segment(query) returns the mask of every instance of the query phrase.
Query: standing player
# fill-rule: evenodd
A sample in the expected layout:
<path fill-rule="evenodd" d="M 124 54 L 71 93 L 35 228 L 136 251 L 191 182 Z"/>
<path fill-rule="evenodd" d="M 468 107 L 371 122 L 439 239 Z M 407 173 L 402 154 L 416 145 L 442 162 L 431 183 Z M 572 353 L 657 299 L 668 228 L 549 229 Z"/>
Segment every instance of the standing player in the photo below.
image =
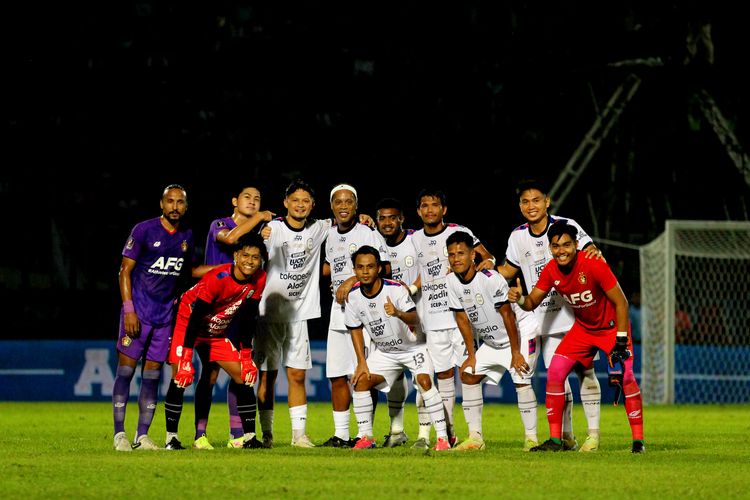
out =
<path fill-rule="evenodd" d="M 171 343 L 169 361 L 172 366 L 172 378 L 165 401 L 165 410 L 167 430 L 166 448 L 172 450 L 183 449 L 177 435 L 182 408 L 185 388 L 192 385 L 195 373 L 192 362 L 194 349 L 206 349 L 209 363 L 216 363 L 230 375 L 234 393 L 237 397 L 238 413 L 244 433 L 244 447 L 249 448 L 253 447 L 250 441 L 254 436 L 252 393 L 252 388 L 257 378 L 257 369 L 252 359 L 252 339 L 255 331 L 258 306 L 266 281 L 266 273 L 262 270 L 265 248 L 262 238 L 255 234 L 245 234 L 233 246 L 233 263 L 218 266 L 208 273 L 195 285 L 182 295 Z M 193 448 L 214 449 L 204 434 L 197 435 Z M 230 324 L 238 323 L 236 331 L 239 351 L 227 336 Z"/>
<path fill-rule="evenodd" d="M 505 263 L 496 269 L 507 279 L 512 280 L 521 275 L 528 291 L 535 285 L 544 266 L 552 260 L 547 233 L 551 225 L 559 221 L 566 221 L 578 229 L 580 250 L 584 250 L 586 256 L 599 257 L 601 254 L 590 238 L 574 220 L 550 215 L 548 211 L 551 201 L 542 184 L 535 180 L 519 182 L 516 191 L 519 197 L 519 208 L 527 222 L 514 230 L 509 237 Z M 573 315 L 557 292 L 553 291 L 535 312 L 541 331 L 541 350 L 545 365 L 548 369 L 555 350 L 574 321 Z M 601 387 L 592 366 L 578 366 L 574 367 L 580 382 L 580 396 L 588 424 L 588 436 L 579 451 L 583 452 L 596 451 L 599 444 L 599 430 Z M 573 432 L 572 415 L 573 398 L 569 382 L 565 379 L 565 407 L 563 421 L 563 439 L 566 450 L 575 450 L 578 446 Z"/>
<path fill-rule="evenodd" d="M 123 303 L 117 344 L 118 363 L 113 390 L 114 448 L 119 451 L 160 449 L 147 435 L 157 404 L 158 386 L 162 365 L 167 358 L 174 313 L 174 302 L 178 296 L 178 287 L 186 269 L 191 269 L 194 249 L 192 231 L 181 227 L 181 221 L 188 207 L 186 190 L 173 183 L 164 189 L 160 202 L 162 213 L 160 217 L 142 222 L 134 226 L 122 252 L 123 257 L 119 275 L 119 288 Z M 135 443 L 131 446 L 124 429 L 125 418 L 130 386 L 137 363 L 143 357 L 142 375 L 139 399 L 139 416 Z M 202 267 L 192 272 L 197 277 L 209 268 Z"/>
<path fill-rule="evenodd" d="M 352 447 L 354 443 L 350 439 L 349 423 L 351 398 L 348 377 L 352 376 L 357 365 L 357 360 L 350 335 L 344 320 L 344 303 L 356 279 L 354 275 L 351 256 L 357 249 L 366 245 L 377 248 L 381 253 L 382 260 L 387 260 L 387 255 L 378 233 L 366 225 L 359 224 L 357 220 L 358 199 L 355 188 L 347 184 L 339 184 L 330 191 L 330 202 L 336 224 L 329 228 L 325 246 L 326 261 L 323 266 L 323 275 L 330 276 L 333 295 L 327 339 L 326 376 L 331 382 L 331 389 L 335 434 L 322 446 L 343 447 Z"/>
<path fill-rule="evenodd" d="M 447 238 L 448 257 L 452 272 L 446 278 L 449 306 L 455 314 L 457 324 L 465 339 L 476 336 L 482 344 L 477 351 L 475 359 L 468 358 L 459 369 L 462 385 L 462 405 L 465 418 L 469 428 L 469 438 L 457 445 L 456 450 L 485 449 L 482 431 L 483 396 L 481 382 L 486 378 L 488 382 L 497 385 L 505 372 L 509 370 L 517 392 L 519 410 L 525 430 L 525 450 L 529 449 L 538 444 L 537 431 L 537 403 L 530 380 L 537 359 L 536 343 L 539 327 L 533 315 L 518 308 L 518 315 L 507 299 L 508 283 L 494 270 L 476 271 L 473 238 L 467 233 L 459 231 L 452 234 Z"/>
<path fill-rule="evenodd" d="M 419 314 L 422 328 L 426 336 L 428 350 L 433 361 L 438 381 L 438 389 L 442 397 L 448 419 L 449 435 L 453 445 L 455 441 L 455 434 L 453 430 L 453 412 L 455 401 L 455 367 L 461 365 L 468 351 L 454 317 L 448 306 L 448 298 L 446 277 L 449 272 L 446 238 L 456 231 L 468 232 L 474 239 L 474 249 L 482 258 L 476 270 L 492 269 L 495 265 L 495 259 L 468 228 L 455 224 L 445 224 L 443 219 L 447 211 L 445 196 L 442 191 L 427 189 L 423 189 L 417 199 L 417 212 L 425 227 L 414 233 L 412 237 L 417 253 L 421 284 L 421 295 L 418 302 Z"/>
<path fill-rule="evenodd" d="M 412 283 L 419 283 L 419 270 L 417 264 L 417 253 L 412 241 L 413 229 L 403 229 L 404 216 L 402 202 L 390 197 L 379 201 L 376 207 L 376 220 L 377 228 L 384 241 L 391 269 L 392 279 L 408 287 L 412 298 L 416 299 L 420 287 Z M 404 431 L 404 405 L 409 389 L 406 377 L 402 375 L 392 385 L 387 395 L 390 421 L 390 430 L 382 446 L 388 448 L 399 446 L 407 442 L 409 438 Z M 431 421 L 424 405 L 419 389 L 416 396 L 419 421 L 419 435 L 412 447 L 418 449 L 429 449 Z M 424 336 L 417 325 L 415 331 L 424 341 Z"/>
<path fill-rule="evenodd" d="M 379 250 L 364 245 L 351 256 L 359 284 L 352 289 L 346 307 L 346 323 L 351 332 L 357 359 L 357 368 L 351 381 L 354 387 L 354 408 L 359 430 L 355 449 L 366 449 L 376 447 L 372 425 L 373 410 L 370 389 L 375 388 L 386 393 L 406 368 L 411 371 L 424 400 L 438 437 L 435 447 L 436 452 L 450 449 L 443 406 L 439 393 L 432 384 L 433 368 L 425 344 L 419 340 L 410 327 L 416 326 L 419 321 L 415 306 L 407 289 L 397 282 L 380 278 L 382 267 Z M 363 331 L 367 332 L 376 347 L 365 359 Z M 467 343 L 472 344 L 467 336 Z"/>
<path fill-rule="evenodd" d="M 257 233 L 260 223 L 271 221 L 275 214 L 269 211 L 261 211 L 261 193 L 257 188 L 249 186 L 243 188 L 231 201 L 234 208 L 232 215 L 212 221 L 208 234 L 205 249 L 205 265 L 215 265 L 233 262 L 232 246 L 244 235 L 250 232 Z M 196 440 L 205 434 L 211 405 L 213 388 L 219 374 L 219 366 L 208 362 L 206 349 L 195 350 L 200 357 L 202 369 L 195 393 L 195 408 Z M 236 396 L 233 383 L 227 386 L 227 402 L 230 418 L 230 438 L 226 446 L 238 448 L 244 446 L 244 433 L 238 413 Z M 255 433 L 255 419 L 256 403 L 255 393 L 251 391 L 251 425 Z M 229 324 L 227 337 L 234 342 L 236 338 L 235 330 L 238 322 Z M 251 441 L 252 447 L 261 447 L 260 441 L 253 435 Z"/>
<path fill-rule="evenodd" d="M 577 228 L 564 222 L 557 222 L 551 226 L 548 232 L 550 248 L 554 261 L 547 264 L 542 271 L 538 281 L 527 297 L 523 296 L 519 278 L 509 292 L 509 299 L 528 311 L 539 307 L 553 287 L 573 309 L 575 322 L 556 350 L 548 371 L 546 391 L 546 405 L 551 438 L 530 451 L 562 451 L 562 415 L 565 402 L 564 382 L 576 363 L 591 367 L 596 351 L 601 350 L 608 354 L 610 366 L 623 365 L 622 389 L 625 397 L 625 408 L 633 438 L 632 453 L 641 453 L 645 451 L 643 436 L 643 410 L 640 390 L 633 373 L 632 342 L 629 336 L 628 302 L 616 278 L 604 260 L 579 258 L 578 253 Z"/>
<path fill-rule="evenodd" d="M 273 415 L 275 383 L 279 367 L 283 364 L 286 368 L 289 386 L 288 401 L 292 430 L 292 446 L 303 448 L 315 447 L 306 434 L 307 403 L 305 384 L 306 371 L 312 367 L 307 320 L 320 317 L 320 251 L 332 222 L 328 219 L 318 220 L 308 219 L 314 205 L 314 192 L 308 184 L 301 180 L 295 180 L 286 188 L 284 203 L 287 213 L 285 217 L 272 220 L 265 229 L 266 245 L 269 253 L 267 287 L 260 304 L 260 332 L 256 344 L 256 353 L 261 372 L 258 393 L 260 423 L 263 431 L 263 445 L 269 449 L 273 444 Z"/>

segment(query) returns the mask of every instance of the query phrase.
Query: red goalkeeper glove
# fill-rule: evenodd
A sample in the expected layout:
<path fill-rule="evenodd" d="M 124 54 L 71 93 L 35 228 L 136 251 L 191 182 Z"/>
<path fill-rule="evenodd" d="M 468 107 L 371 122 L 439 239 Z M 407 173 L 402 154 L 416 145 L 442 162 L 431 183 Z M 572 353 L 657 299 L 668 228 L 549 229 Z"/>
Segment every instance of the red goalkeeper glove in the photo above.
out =
<path fill-rule="evenodd" d="M 181 388 L 187 388 L 194 382 L 195 370 L 192 363 L 193 355 L 193 348 L 187 348 L 183 346 L 182 349 L 182 354 L 178 363 L 177 374 L 176 372 L 175 379 L 176 385 Z"/>
<path fill-rule="evenodd" d="M 247 386 L 253 387 L 257 380 L 258 370 L 252 358 L 252 349 L 247 348 L 245 349 L 241 349 L 240 353 L 241 365 L 241 376 Z"/>

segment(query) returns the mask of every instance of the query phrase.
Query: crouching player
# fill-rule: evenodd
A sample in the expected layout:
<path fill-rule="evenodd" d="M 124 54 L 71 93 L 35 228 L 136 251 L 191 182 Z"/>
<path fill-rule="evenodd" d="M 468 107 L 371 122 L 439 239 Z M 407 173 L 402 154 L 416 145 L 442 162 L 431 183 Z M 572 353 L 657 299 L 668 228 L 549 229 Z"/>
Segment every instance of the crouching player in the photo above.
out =
<path fill-rule="evenodd" d="M 166 448 L 172 450 L 183 449 L 178 437 L 178 429 L 185 389 L 194 382 L 193 349 L 202 345 L 207 347 L 210 362 L 216 362 L 230 377 L 237 397 L 238 409 L 244 432 L 244 444 L 248 446 L 254 436 L 252 424 L 253 415 L 252 388 L 257 378 L 257 369 L 252 359 L 252 341 L 255 330 L 259 303 L 266 281 L 266 274 L 263 268 L 265 245 L 258 234 L 245 234 L 233 247 L 233 263 L 217 266 L 181 297 L 177 318 L 170 349 L 169 361 L 172 366 L 172 377 L 165 402 L 166 428 Z M 239 351 L 226 336 L 228 324 L 238 320 Z M 213 449 L 205 434 L 195 435 L 194 448 Z"/>
<path fill-rule="evenodd" d="M 539 328 L 533 314 L 519 309 L 518 319 L 508 299 L 508 285 L 504 278 L 494 270 L 476 271 L 473 237 L 465 232 L 455 232 L 446 239 L 449 263 L 453 272 L 446 277 L 449 307 L 454 312 L 459 330 L 465 335 L 476 335 L 482 344 L 477 351 L 475 359 L 469 358 L 463 363 L 460 372 L 462 384 L 462 407 L 469 430 L 469 437 L 456 446 L 456 450 L 485 449 L 485 443 L 482 436 L 483 397 L 481 384 L 484 380 L 497 385 L 505 372 L 509 370 L 517 392 L 519 410 L 525 430 L 525 451 L 537 445 L 537 400 L 531 384 L 531 376 L 536 365 L 537 357 L 536 345 Z"/>
<path fill-rule="evenodd" d="M 380 278 L 382 267 L 379 252 L 371 246 L 361 246 L 352 256 L 355 275 L 359 282 L 351 289 L 345 308 L 345 322 L 351 333 L 358 364 L 352 377 L 354 410 L 358 426 L 358 440 L 353 447 L 357 449 L 376 448 L 372 421 L 373 407 L 369 389 L 374 388 L 387 393 L 406 368 L 411 371 L 437 434 L 436 452 L 450 449 L 447 433 L 446 419 L 441 397 L 432 383 L 434 371 L 425 343 L 420 341 L 410 328 L 419 324 L 419 318 L 407 288 L 397 282 Z M 367 332 L 376 347 L 366 359 L 363 330 Z"/>
<path fill-rule="evenodd" d="M 509 292 L 509 299 L 529 312 L 537 307 L 553 287 L 566 299 L 574 314 L 575 322 L 556 350 L 548 370 L 546 390 L 546 405 L 551 438 L 530 451 L 561 451 L 563 447 L 561 440 L 562 415 L 564 403 L 564 382 L 577 361 L 584 366 L 591 366 L 594 356 L 599 349 L 607 353 L 611 366 L 622 364 L 623 370 L 622 388 L 625 396 L 625 408 L 632 434 L 632 453 L 641 453 L 645 451 L 643 436 L 643 411 L 641 393 L 633 372 L 632 343 L 629 333 L 630 329 L 627 300 L 616 278 L 604 260 L 578 258 L 577 241 L 578 230 L 573 226 L 562 221 L 552 224 L 548 232 L 549 246 L 554 260 L 546 265 L 533 289 L 527 297 L 523 297 L 519 281 Z"/>

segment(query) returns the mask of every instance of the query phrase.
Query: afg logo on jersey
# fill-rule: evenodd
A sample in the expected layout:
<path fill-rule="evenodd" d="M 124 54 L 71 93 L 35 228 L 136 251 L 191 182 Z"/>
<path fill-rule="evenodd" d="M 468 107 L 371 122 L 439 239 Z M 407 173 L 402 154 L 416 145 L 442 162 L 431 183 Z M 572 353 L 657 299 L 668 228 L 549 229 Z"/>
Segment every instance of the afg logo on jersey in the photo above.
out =
<path fill-rule="evenodd" d="M 484 303 L 485 302 L 483 297 L 482 294 L 478 294 L 480 293 L 476 294 L 475 299 L 476 303 L 480 306 L 482 306 Z"/>
<path fill-rule="evenodd" d="M 410 255 L 408 256 L 406 256 L 404 260 L 404 263 L 406 267 L 413 267 L 414 265 L 414 258 Z"/>
<path fill-rule="evenodd" d="M 313 239 L 311 238 L 309 238 L 306 243 L 306 246 L 308 250 L 312 250 L 313 246 L 314 248 Z"/>
<path fill-rule="evenodd" d="M 184 260 L 183 258 L 171 257 L 166 259 L 162 256 L 157 259 L 152 265 L 150 269 L 152 271 L 157 270 L 164 271 L 168 271 L 172 269 L 176 271 L 180 271 L 182 267 Z"/>
<path fill-rule="evenodd" d="M 585 304 L 589 303 L 593 301 L 593 295 L 591 290 L 586 290 L 580 293 L 566 294 L 561 294 L 566 301 L 572 306 L 578 305 L 582 303 Z"/>
<path fill-rule="evenodd" d="M 578 278 L 578 282 L 582 284 L 586 284 L 587 282 L 587 278 L 584 272 L 580 272 Z"/>
<path fill-rule="evenodd" d="M 353 243 L 349 245 L 349 253 L 350 255 L 357 251 L 357 245 Z"/>

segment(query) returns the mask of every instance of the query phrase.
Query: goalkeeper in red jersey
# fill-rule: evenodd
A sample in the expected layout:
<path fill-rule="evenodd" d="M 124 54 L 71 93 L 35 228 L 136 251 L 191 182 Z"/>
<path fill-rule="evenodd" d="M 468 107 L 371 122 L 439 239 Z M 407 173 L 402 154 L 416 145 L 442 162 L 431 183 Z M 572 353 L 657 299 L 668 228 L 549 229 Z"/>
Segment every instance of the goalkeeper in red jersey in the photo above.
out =
<path fill-rule="evenodd" d="M 252 344 L 259 304 L 266 282 L 266 273 L 262 268 L 265 261 L 265 245 L 258 234 L 245 234 L 233 247 L 233 262 L 218 266 L 208 273 L 194 286 L 182 295 L 170 349 L 169 361 L 172 366 L 172 377 L 165 402 L 166 425 L 167 429 L 166 449 L 183 449 L 177 435 L 185 388 L 189 387 L 194 382 L 193 349 L 203 344 L 208 347 L 209 361 L 217 363 L 231 378 L 237 398 L 239 414 L 245 434 L 245 444 L 249 443 L 254 436 L 252 422 L 252 387 L 257 379 L 257 369 L 252 359 Z M 237 329 L 240 347 L 239 352 L 227 336 L 228 325 L 236 320 L 240 322 Z M 206 435 L 195 436 L 194 448 L 213 449 Z"/>
<path fill-rule="evenodd" d="M 550 250 L 554 260 L 546 265 L 530 294 L 524 298 L 519 282 L 509 290 L 509 300 L 530 311 L 539 306 L 551 289 L 555 288 L 569 304 L 575 316 L 575 322 L 558 346 L 548 369 L 546 391 L 546 406 L 551 438 L 529 451 L 562 451 L 561 431 L 565 380 L 577 362 L 590 367 L 596 352 L 600 349 L 608 355 L 610 366 L 622 368 L 622 376 L 611 375 L 610 381 L 620 386 L 625 397 L 625 407 L 633 438 L 632 453 L 641 453 L 645 451 L 643 436 L 643 408 L 640 390 L 633 372 L 632 342 L 629 332 L 628 302 L 616 278 L 604 260 L 578 258 L 577 241 L 578 230 L 573 226 L 562 221 L 551 225 L 548 234 Z"/>

